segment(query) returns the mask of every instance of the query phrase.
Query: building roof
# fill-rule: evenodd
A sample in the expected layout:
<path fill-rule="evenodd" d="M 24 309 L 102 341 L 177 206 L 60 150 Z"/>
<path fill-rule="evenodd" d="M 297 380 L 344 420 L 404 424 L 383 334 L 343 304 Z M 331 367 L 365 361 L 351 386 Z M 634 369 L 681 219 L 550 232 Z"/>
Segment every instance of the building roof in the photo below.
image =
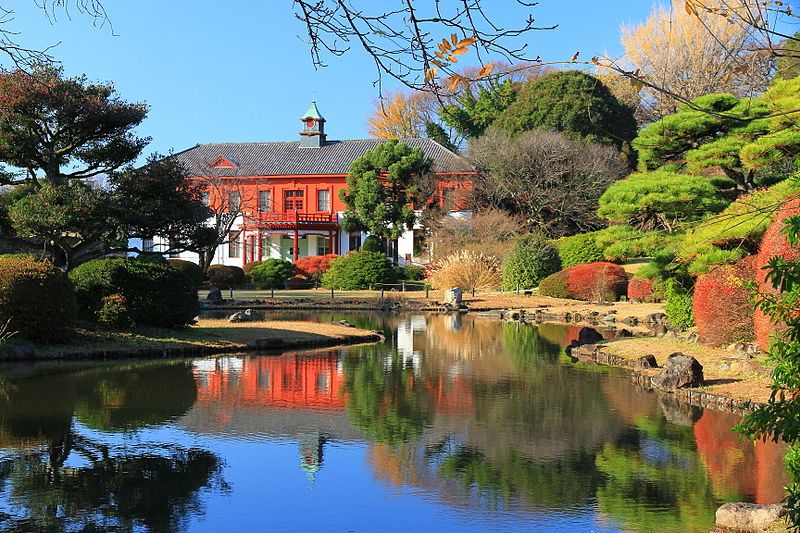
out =
<path fill-rule="evenodd" d="M 385 141 L 380 139 L 365 139 L 361 140 L 326 141 L 320 148 L 301 147 L 299 141 L 254 143 L 223 143 L 201 144 L 175 155 L 193 175 L 203 175 L 208 171 L 208 167 L 221 158 L 237 162 L 238 168 L 216 168 L 215 170 L 223 175 L 255 176 L 310 175 L 324 175 L 347 174 L 353 161 Z M 474 168 L 464 159 L 431 139 L 420 138 L 400 139 L 410 146 L 419 148 L 434 161 L 433 171 L 447 173 L 474 172 Z"/>
<path fill-rule="evenodd" d="M 321 115 L 318 109 L 315 101 L 312 101 L 309 108 L 306 112 L 300 119 L 306 119 L 311 118 L 319 120 L 325 120 Z"/>

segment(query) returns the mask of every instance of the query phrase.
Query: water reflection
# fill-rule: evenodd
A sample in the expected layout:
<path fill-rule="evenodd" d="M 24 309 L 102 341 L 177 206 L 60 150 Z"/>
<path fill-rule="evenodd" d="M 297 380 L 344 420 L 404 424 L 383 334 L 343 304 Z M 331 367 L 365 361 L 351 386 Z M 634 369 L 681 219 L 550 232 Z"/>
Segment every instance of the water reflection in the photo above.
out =
<path fill-rule="evenodd" d="M 717 506 L 725 500 L 779 501 L 785 481 L 781 445 L 743 443 L 729 430 L 738 421 L 735 415 L 694 408 L 632 385 L 625 373 L 605 368 L 576 366 L 563 357 L 563 349 L 578 333 L 565 328 L 529 326 L 456 316 L 326 315 L 317 320 L 347 319 L 388 333 L 385 344 L 264 357 L 234 356 L 173 363 L 159 361 L 70 370 L 68 366 L 52 367 L 0 382 L 0 513 L 0 528 L 24 530 L 218 530 L 232 524 L 259 523 L 260 511 L 245 503 L 271 490 L 282 504 L 271 512 L 276 529 L 401 529 L 416 517 L 439 529 L 504 528 L 691 531 L 708 530 Z M 297 513 L 314 506 L 327 521 L 306 512 L 301 527 Z M 273 483 L 262 483 L 266 472 L 276 472 Z M 234 517 L 227 516 L 230 505 L 239 510 Z"/>

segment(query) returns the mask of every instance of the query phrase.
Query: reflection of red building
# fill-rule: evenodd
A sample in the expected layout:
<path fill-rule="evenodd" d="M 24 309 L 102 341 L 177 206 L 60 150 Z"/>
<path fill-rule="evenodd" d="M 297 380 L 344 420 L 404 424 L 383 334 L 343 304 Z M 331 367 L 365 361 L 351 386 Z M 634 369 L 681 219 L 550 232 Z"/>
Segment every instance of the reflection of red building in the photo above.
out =
<path fill-rule="evenodd" d="M 738 417 L 732 414 L 706 409 L 700 419 L 694 425 L 693 430 L 698 452 L 710 475 L 714 486 L 719 492 L 733 491 L 743 496 L 751 497 L 757 503 L 779 503 L 783 497 L 787 479 L 783 463 L 783 458 L 786 452 L 785 446 L 771 442 L 758 442 L 754 444 L 740 441 L 739 436 L 730 429 L 738 422 Z"/>
<path fill-rule="evenodd" d="M 338 356 L 334 354 L 288 355 L 277 357 L 259 357 L 243 359 L 241 366 L 218 364 L 213 370 L 199 369 L 195 371 L 198 384 L 198 402 L 210 402 L 230 405 L 265 406 L 294 409 L 317 409 L 343 411 L 345 406 L 344 375 L 338 364 Z"/>

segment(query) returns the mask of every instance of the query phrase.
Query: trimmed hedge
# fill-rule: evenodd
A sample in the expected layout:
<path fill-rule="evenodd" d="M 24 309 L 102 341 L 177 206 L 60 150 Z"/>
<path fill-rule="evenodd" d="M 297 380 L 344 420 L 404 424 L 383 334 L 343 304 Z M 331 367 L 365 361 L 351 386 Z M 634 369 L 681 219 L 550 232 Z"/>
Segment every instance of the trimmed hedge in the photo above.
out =
<path fill-rule="evenodd" d="M 280 259 L 272 258 L 263 261 L 250 271 L 250 278 L 255 287 L 259 289 L 284 288 L 285 284 L 294 274 L 294 266 L 292 262 Z"/>
<path fill-rule="evenodd" d="M 168 264 L 183 274 L 186 278 L 193 286 L 198 287 L 203 282 L 205 275 L 201 267 L 197 264 L 193 262 L 177 259 L 169 259 Z"/>
<path fill-rule="evenodd" d="M 621 266 L 607 262 L 596 262 L 567 268 L 542 281 L 539 287 L 540 294 L 553 297 L 566 297 L 574 299 L 590 301 L 601 301 L 616 300 L 620 297 L 626 295 L 628 281 L 626 272 Z"/>
<path fill-rule="evenodd" d="M 395 272 L 390 262 L 385 255 L 379 252 L 361 251 L 359 252 L 351 253 L 333 260 L 328 271 L 323 274 L 322 283 L 324 287 L 342 290 L 363 290 L 376 288 L 380 283 L 393 283 L 395 279 Z"/>
<path fill-rule="evenodd" d="M 196 289 L 183 274 L 167 264 L 144 262 L 126 258 L 109 258 L 90 261 L 79 266 L 68 274 L 74 285 L 81 318 L 116 327 L 139 326 L 149 326 L 173 328 L 180 327 L 193 323 L 199 309 Z"/>
<path fill-rule="evenodd" d="M 206 274 L 211 284 L 221 289 L 228 289 L 243 286 L 246 280 L 246 276 L 243 269 L 235 266 L 217 265 L 211 265 L 207 270 Z"/>
<path fill-rule="evenodd" d="M 776 290 L 767 279 L 768 272 L 765 268 L 772 257 L 779 257 L 785 260 L 792 261 L 800 260 L 800 250 L 791 246 L 784 231 L 787 218 L 800 215 L 800 198 L 793 198 L 782 205 L 778 214 L 774 218 L 765 233 L 755 260 L 755 277 L 758 287 L 758 292 L 764 294 L 777 294 Z M 785 324 L 778 325 L 774 323 L 758 308 L 754 315 L 754 324 L 755 336 L 757 343 L 762 350 L 767 350 L 774 334 L 786 328 Z"/>
<path fill-rule="evenodd" d="M 508 291 L 519 289 L 526 289 L 536 287 L 541 279 L 561 269 L 561 262 L 558 252 L 554 246 L 542 236 L 534 235 L 526 235 L 517 239 L 513 248 L 504 258 L 502 266 L 502 289 Z"/>
<path fill-rule="evenodd" d="M 654 288 L 655 281 L 652 279 L 648 279 L 636 277 L 629 280 L 627 288 L 627 297 L 630 302 L 651 302 L 655 301 Z"/>
<path fill-rule="evenodd" d="M 665 311 L 669 324 L 674 327 L 685 328 L 694 326 L 693 307 L 693 297 L 691 291 L 686 289 L 674 279 L 668 279 L 665 283 L 665 288 L 666 300 Z"/>
<path fill-rule="evenodd" d="M 562 237 L 552 242 L 556 246 L 560 259 L 562 268 L 566 268 L 580 264 L 602 261 L 604 258 L 602 250 L 598 247 L 593 233 L 586 233 L 567 237 Z"/>
<path fill-rule="evenodd" d="M 717 346 L 752 340 L 754 333 L 754 306 L 750 299 L 750 293 L 744 284 L 755 279 L 755 256 L 750 256 L 735 265 L 725 265 L 717 268 L 699 278 L 695 286 L 693 300 L 693 316 L 698 332 L 698 338 L 700 342 Z"/>
<path fill-rule="evenodd" d="M 13 255 L 15 256 L 0 256 L 0 326 L 9 323 L 8 332 L 16 332 L 20 338 L 43 342 L 63 341 L 68 335 L 76 317 L 77 306 L 72 286 L 65 274 L 51 263 L 37 260 L 29 256 Z"/>

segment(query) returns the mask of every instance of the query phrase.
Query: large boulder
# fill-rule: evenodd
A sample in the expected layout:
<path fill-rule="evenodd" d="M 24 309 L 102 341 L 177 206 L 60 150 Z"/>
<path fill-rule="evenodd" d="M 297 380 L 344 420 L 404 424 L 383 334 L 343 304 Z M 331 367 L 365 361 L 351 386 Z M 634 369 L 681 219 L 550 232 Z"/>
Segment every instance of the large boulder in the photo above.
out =
<path fill-rule="evenodd" d="M 744 532 L 762 532 L 780 530 L 785 512 L 784 506 L 779 504 L 759 504 L 735 502 L 723 504 L 716 512 L 716 527 L 723 531 Z"/>
<path fill-rule="evenodd" d="M 224 303 L 224 299 L 222 296 L 221 289 L 218 287 L 212 285 L 209 290 L 208 295 L 207 293 L 206 300 L 210 303 L 215 304 L 219 304 Z"/>
<path fill-rule="evenodd" d="M 704 383 L 703 367 L 695 358 L 676 351 L 667 358 L 662 370 L 653 380 L 653 384 L 656 388 L 667 391 L 672 391 L 683 388 L 699 387 Z"/>

